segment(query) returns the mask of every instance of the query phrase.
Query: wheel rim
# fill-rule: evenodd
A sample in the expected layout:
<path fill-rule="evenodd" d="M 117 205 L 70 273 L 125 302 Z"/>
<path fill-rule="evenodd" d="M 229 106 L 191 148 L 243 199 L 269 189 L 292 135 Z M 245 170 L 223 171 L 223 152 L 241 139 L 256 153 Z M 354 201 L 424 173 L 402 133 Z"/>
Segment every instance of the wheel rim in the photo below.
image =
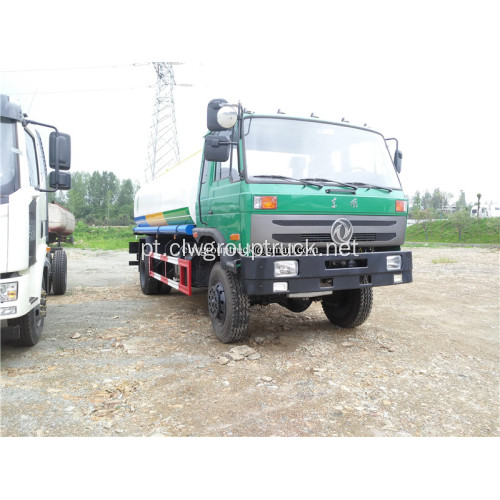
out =
<path fill-rule="evenodd" d="M 218 282 L 212 286 L 209 290 L 208 297 L 208 304 L 210 316 L 215 319 L 221 323 L 223 323 L 225 319 L 226 313 L 226 301 L 224 289 L 222 283 Z"/>

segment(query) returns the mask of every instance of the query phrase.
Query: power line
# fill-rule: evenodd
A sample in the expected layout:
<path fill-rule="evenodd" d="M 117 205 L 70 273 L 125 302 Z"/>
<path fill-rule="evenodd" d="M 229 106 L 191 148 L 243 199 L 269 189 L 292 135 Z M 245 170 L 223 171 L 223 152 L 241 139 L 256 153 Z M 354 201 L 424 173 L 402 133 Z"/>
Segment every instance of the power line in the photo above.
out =
<path fill-rule="evenodd" d="M 130 87 L 101 88 L 95 89 L 72 89 L 52 90 L 40 91 L 38 90 L 26 92 L 14 92 L 8 94 L 14 96 L 36 94 L 48 94 L 67 93 L 90 92 L 110 91 L 125 90 L 137 90 L 149 88 L 154 88 L 153 84 L 148 86 Z"/>
<path fill-rule="evenodd" d="M 88 70 L 103 69 L 112 69 L 128 67 L 133 67 L 146 66 L 151 63 L 129 63 L 131 64 L 115 65 L 89 66 L 70 67 L 48 68 L 36 68 L 14 69 L 0 70 L 0 73 L 11 73 L 34 72 L 62 71 Z M 169 63 L 172 64 L 183 64 L 181 63 Z"/>

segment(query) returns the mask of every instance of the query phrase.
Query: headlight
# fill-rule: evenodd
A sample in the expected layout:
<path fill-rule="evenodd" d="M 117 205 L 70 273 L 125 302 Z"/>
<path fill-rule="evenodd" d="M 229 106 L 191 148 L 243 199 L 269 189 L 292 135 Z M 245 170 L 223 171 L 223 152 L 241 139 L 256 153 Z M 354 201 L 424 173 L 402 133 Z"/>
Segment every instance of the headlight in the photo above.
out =
<path fill-rule="evenodd" d="M 401 268 L 401 264 L 402 260 L 400 255 L 394 255 L 392 256 L 387 256 L 387 270 L 390 271 L 400 270 Z"/>
<path fill-rule="evenodd" d="M 0 284 L 0 302 L 14 301 L 17 300 L 18 288 L 18 282 L 10 282 L 8 283 L 4 283 Z"/>
<path fill-rule="evenodd" d="M 288 261 L 274 261 L 274 277 L 290 276 L 294 276 L 298 275 L 298 261 L 292 260 Z"/>

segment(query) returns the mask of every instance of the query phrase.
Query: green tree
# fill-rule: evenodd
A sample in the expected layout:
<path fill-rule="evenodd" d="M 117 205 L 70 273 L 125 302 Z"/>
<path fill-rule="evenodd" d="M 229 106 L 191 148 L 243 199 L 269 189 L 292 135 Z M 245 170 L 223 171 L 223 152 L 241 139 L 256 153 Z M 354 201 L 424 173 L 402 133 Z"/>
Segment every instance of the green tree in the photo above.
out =
<path fill-rule="evenodd" d="M 116 203 L 116 215 L 118 215 L 121 221 L 116 223 L 123 225 L 125 218 L 128 218 L 128 223 L 132 222 L 133 216 L 134 203 L 135 189 L 133 183 L 129 178 L 121 182 L 120 188 Z"/>
<path fill-rule="evenodd" d="M 456 206 L 457 210 L 465 210 L 467 206 L 464 190 L 460 190 L 460 194 L 457 201 Z"/>
<path fill-rule="evenodd" d="M 90 209 L 90 214 L 93 216 L 94 220 L 98 219 L 102 219 L 104 215 L 104 206 L 105 198 L 104 193 L 102 187 L 102 176 L 100 172 L 94 171 L 89 179 L 88 186 L 88 202 Z"/>
<path fill-rule="evenodd" d="M 422 198 L 421 208 L 424 210 L 426 210 L 432 208 L 432 196 L 427 189 Z"/>
<path fill-rule="evenodd" d="M 88 202 L 88 194 L 90 174 L 82 172 L 74 172 L 72 175 L 72 187 L 67 193 L 67 203 L 66 207 L 73 213 L 76 219 L 83 219 L 90 213 L 91 209 Z"/>
<path fill-rule="evenodd" d="M 432 221 L 436 218 L 436 212 L 432 207 L 427 209 L 421 209 L 415 212 L 415 219 L 423 228 L 425 232 L 425 240 L 428 241 L 428 231 Z"/>
<path fill-rule="evenodd" d="M 104 197 L 104 218 L 107 225 L 109 225 L 112 217 L 114 216 L 114 209 L 118 195 L 120 181 L 119 180 L 114 173 L 105 171 L 102 174 L 102 190 Z"/>
<path fill-rule="evenodd" d="M 449 220 L 452 225 L 457 229 L 458 233 L 458 241 L 461 242 L 462 230 L 470 223 L 471 219 L 468 213 L 465 208 L 458 210 L 454 212 L 449 216 Z"/>
<path fill-rule="evenodd" d="M 415 218 L 414 213 L 417 211 L 422 209 L 422 199 L 419 191 L 416 191 L 411 200 L 411 205 L 410 214 L 411 218 Z"/>
<path fill-rule="evenodd" d="M 55 200 L 70 210 L 77 220 L 85 220 L 88 224 L 97 225 L 101 224 L 114 225 L 127 225 L 133 222 L 134 196 L 139 187 L 129 179 L 120 181 L 114 173 L 106 171 L 102 172 L 95 171 L 91 174 L 83 172 L 72 172 L 72 188 L 66 192 L 60 192 L 50 195 L 49 201 Z"/>
<path fill-rule="evenodd" d="M 437 188 L 433 192 L 431 199 L 431 206 L 437 213 L 441 214 L 445 213 L 450 201 L 453 197 L 453 195 Z"/>

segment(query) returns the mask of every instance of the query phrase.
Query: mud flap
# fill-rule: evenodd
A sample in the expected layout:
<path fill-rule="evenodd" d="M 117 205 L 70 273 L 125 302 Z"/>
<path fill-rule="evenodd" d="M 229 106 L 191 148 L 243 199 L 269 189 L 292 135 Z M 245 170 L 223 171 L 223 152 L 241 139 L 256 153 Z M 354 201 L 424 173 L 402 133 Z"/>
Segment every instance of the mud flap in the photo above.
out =
<path fill-rule="evenodd" d="M 14 326 L 1 327 L 1 337 L 2 341 L 6 341 L 19 340 L 20 338 L 20 328 L 19 324 Z"/>

